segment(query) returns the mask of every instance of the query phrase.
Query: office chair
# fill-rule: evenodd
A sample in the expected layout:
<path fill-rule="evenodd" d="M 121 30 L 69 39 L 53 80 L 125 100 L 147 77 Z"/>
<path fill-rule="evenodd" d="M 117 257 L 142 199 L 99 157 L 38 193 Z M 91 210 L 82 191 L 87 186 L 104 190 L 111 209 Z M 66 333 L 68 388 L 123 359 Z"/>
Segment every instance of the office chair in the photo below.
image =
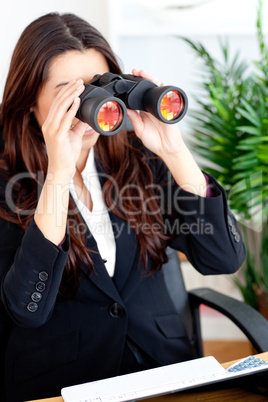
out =
<path fill-rule="evenodd" d="M 192 290 L 187 292 L 181 270 L 179 257 L 177 251 L 167 247 L 168 262 L 163 267 L 164 278 L 171 298 L 177 311 L 185 324 L 185 329 L 192 345 L 198 357 L 203 357 L 203 352 L 202 337 L 200 323 L 200 305 L 203 304 L 216 310 L 223 314 L 234 322 L 240 330 L 244 333 L 255 349 L 257 353 L 268 352 L 268 321 L 259 313 L 253 308 L 247 304 L 208 288 L 201 288 Z"/>

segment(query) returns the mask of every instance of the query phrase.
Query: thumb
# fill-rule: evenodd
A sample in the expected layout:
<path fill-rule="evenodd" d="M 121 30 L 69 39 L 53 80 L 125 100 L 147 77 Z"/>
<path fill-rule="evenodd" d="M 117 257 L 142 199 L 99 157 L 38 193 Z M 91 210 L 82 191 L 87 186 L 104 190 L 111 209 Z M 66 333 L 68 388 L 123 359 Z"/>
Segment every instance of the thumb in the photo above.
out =
<path fill-rule="evenodd" d="M 140 134 L 141 134 L 144 128 L 144 123 L 140 115 L 137 111 L 133 110 L 127 109 L 127 113 L 130 120 L 133 126 L 135 132 L 138 137 L 140 137 L 139 133 Z"/>

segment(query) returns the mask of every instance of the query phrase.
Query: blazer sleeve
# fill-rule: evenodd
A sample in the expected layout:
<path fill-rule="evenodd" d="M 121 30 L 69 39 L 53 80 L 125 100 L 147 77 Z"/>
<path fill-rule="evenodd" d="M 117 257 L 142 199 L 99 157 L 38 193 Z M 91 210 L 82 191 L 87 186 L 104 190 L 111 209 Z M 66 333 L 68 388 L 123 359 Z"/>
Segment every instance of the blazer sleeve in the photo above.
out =
<path fill-rule="evenodd" d="M 170 238 L 169 242 L 169 246 L 184 253 L 193 266 L 201 273 L 206 275 L 217 274 L 226 274 L 233 273 L 240 268 L 245 258 L 245 249 L 237 221 L 228 206 L 226 195 L 222 186 L 210 175 L 206 173 L 209 178 L 210 185 L 212 188 L 213 197 L 202 197 L 184 190 L 178 186 L 168 170 L 161 162 L 158 162 L 158 167 L 154 169 L 160 179 L 164 194 L 164 201 L 162 204 L 162 212 L 167 234 Z"/>
<path fill-rule="evenodd" d="M 0 222 L 0 267 L 1 289 L 1 299 L 8 313 L 14 322 L 20 325 L 30 327 L 37 327 L 45 323 L 51 315 L 54 307 L 69 249 L 69 234 L 66 232 L 66 240 L 63 248 L 61 249 L 45 238 L 35 223 L 33 218 L 24 234 L 18 226 L 2 220 Z"/>

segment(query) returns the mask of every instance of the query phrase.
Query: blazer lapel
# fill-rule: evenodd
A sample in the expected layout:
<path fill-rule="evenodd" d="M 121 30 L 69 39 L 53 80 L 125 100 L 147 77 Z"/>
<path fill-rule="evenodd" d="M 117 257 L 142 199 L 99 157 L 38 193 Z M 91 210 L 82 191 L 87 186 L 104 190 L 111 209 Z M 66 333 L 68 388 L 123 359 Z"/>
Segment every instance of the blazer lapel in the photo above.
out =
<path fill-rule="evenodd" d="M 94 252 L 91 253 L 91 257 L 94 263 L 95 271 L 90 274 L 89 278 L 97 287 L 115 300 L 121 300 L 119 293 L 123 287 L 130 273 L 137 250 L 137 237 L 135 232 L 128 221 L 123 220 L 110 211 L 109 214 L 114 234 L 116 245 L 116 256 L 115 271 L 113 279 L 109 276 L 99 252 L 96 241 L 86 225 L 85 220 L 84 222 L 86 229 L 86 241 L 87 247 Z M 102 187 L 107 177 L 99 163 L 96 164 L 97 169 L 101 185 Z M 86 267 L 85 266 L 81 268 L 85 271 Z"/>
<path fill-rule="evenodd" d="M 92 251 L 90 255 L 92 259 L 94 266 L 94 271 L 88 276 L 91 281 L 103 292 L 110 296 L 115 301 L 122 302 L 119 294 L 112 279 L 109 275 L 105 267 L 105 265 L 101 257 L 98 249 L 97 244 L 91 232 L 87 228 L 87 235 L 86 244 L 88 248 Z M 82 268 L 84 271 L 88 268 L 84 266 Z"/>
<path fill-rule="evenodd" d="M 137 247 L 138 243 L 136 234 L 134 230 L 131 226 L 129 222 L 124 220 L 120 218 L 111 211 L 109 211 L 110 218 L 113 228 L 116 245 L 116 258 L 115 271 L 113 280 L 117 290 L 120 292 L 122 289 L 130 273 L 134 260 L 137 251 Z M 102 188 L 108 176 L 105 173 L 100 161 L 96 162 L 96 166 L 99 176 L 99 178 Z"/>
<path fill-rule="evenodd" d="M 135 232 L 128 221 L 123 220 L 111 212 L 109 212 L 110 217 L 114 233 L 116 245 L 116 261 L 114 278 L 114 282 L 118 291 L 121 291 L 130 273 L 134 260 L 135 256 L 137 252 L 137 237 Z"/>
<path fill-rule="evenodd" d="M 89 276 L 88 271 L 88 267 L 84 264 L 82 264 L 81 268 L 89 279 L 102 291 L 108 295 L 116 301 L 122 301 L 112 279 L 109 275 L 106 269 L 98 249 L 97 244 L 84 219 L 82 215 L 80 214 L 83 221 L 83 224 L 86 229 L 85 239 L 86 243 L 86 247 L 91 250 L 90 256 L 94 265 L 94 269 Z"/>
<path fill-rule="evenodd" d="M 110 217 L 114 233 L 116 245 L 116 260 L 114 277 L 112 278 L 109 276 L 99 252 L 96 241 L 87 227 L 86 240 L 86 244 L 89 249 L 92 250 L 91 256 L 95 269 L 90 275 L 89 278 L 98 288 L 115 300 L 121 300 L 119 293 L 123 288 L 130 274 L 138 248 L 137 245 L 137 237 L 134 230 L 127 221 L 123 220 L 114 214 L 109 212 Z M 87 269 L 84 265 L 83 270 Z"/>

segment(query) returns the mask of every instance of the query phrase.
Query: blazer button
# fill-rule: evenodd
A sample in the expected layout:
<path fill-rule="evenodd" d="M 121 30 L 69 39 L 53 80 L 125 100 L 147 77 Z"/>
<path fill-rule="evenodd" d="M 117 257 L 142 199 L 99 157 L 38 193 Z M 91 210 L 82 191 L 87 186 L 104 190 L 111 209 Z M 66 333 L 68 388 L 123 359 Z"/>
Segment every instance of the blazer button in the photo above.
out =
<path fill-rule="evenodd" d="M 231 229 L 231 233 L 235 236 L 237 233 L 235 226 L 233 225 Z"/>
<path fill-rule="evenodd" d="M 115 303 L 111 305 L 109 311 L 110 315 L 114 318 L 118 318 L 121 317 L 124 313 L 124 309 L 119 303 Z"/>
<path fill-rule="evenodd" d="M 38 276 L 41 282 L 42 281 L 46 281 L 48 278 L 48 273 L 45 271 L 40 271 Z"/>
<path fill-rule="evenodd" d="M 232 227 L 233 226 L 233 222 L 230 216 L 228 214 L 228 218 L 227 216 L 229 226 Z"/>
<path fill-rule="evenodd" d="M 42 297 L 41 293 L 37 292 L 33 292 L 35 293 L 32 293 L 31 298 L 34 302 L 39 302 L 42 298 Z"/>
<path fill-rule="evenodd" d="M 237 243 L 240 242 L 240 237 L 239 233 L 236 233 L 234 237 L 234 239 Z"/>
<path fill-rule="evenodd" d="M 31 303 L 28 303 L 27 308 L 30 312 L 35 312 L 38 308 L 38 307 L 37 303 L 33 302 L 29 302 Z"/>
<path fill-rule="evenodd" d="M 35 287 L 38 292 L 43 292 L 45 290 L 46 286 L 47 285 L 43 282 L 37 282 Z"/>

